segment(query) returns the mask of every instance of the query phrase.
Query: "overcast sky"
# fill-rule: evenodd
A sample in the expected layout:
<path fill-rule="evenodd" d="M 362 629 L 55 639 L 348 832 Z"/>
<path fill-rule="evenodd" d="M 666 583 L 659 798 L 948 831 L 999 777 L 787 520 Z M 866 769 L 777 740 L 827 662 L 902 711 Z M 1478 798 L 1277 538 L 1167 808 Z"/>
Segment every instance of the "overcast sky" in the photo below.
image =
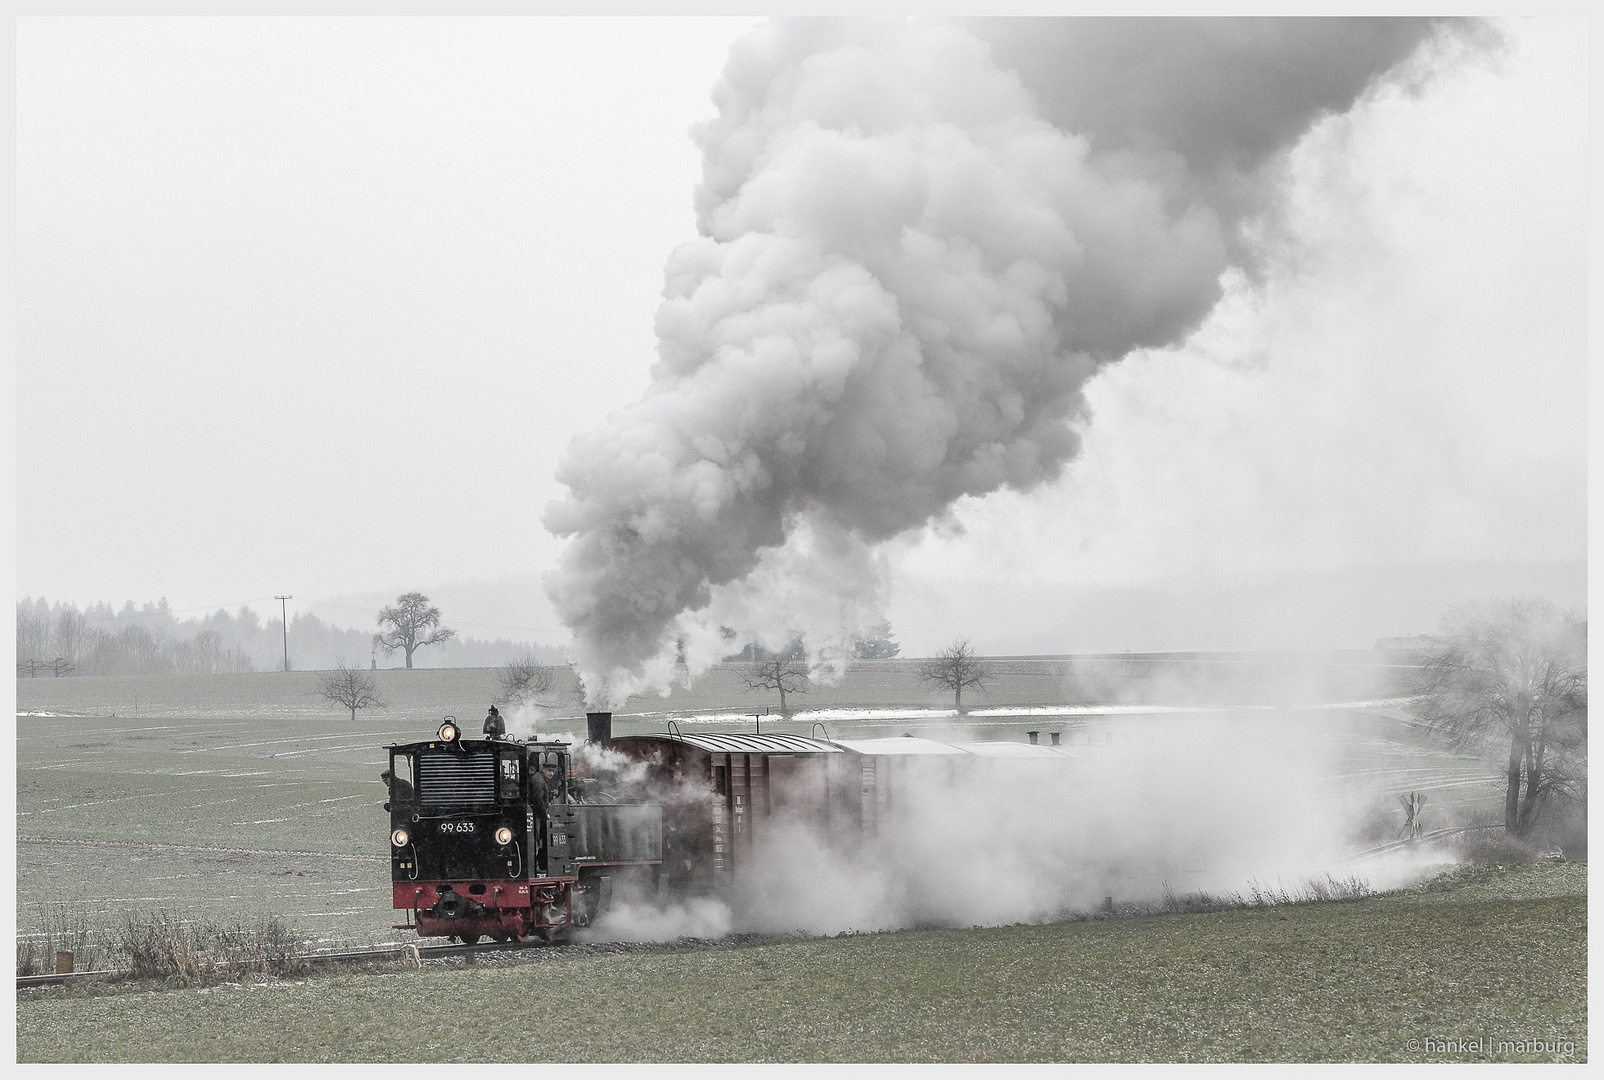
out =
<path fill-rule="evenodd" d="M 691 197 L 702 171 L 687 129 L 714 114 L 709 95 L 730 44 L 752 20 L 31 20 L 18 25 L 18 593 L 79 602 L 167 597 L 176 609 L 213 608 L 284 591 L 355 613 L 410 587 L 460 599 L 457 623 L 476 636 L 553 624 L 534 582 L 561 548 L 540 524 L 564 447 L 645 389 L 667 254 L 695 234 Z M 968 631 L 1000 651 L 1366 643 L 1461 593 L 1533 586 L 1580 604 L 1585 541 L 1586 26 L 1575 20 L 1511 24 L 1512 48 L 1491 55 L 1441 54 L 1308 134 L 1278 175 L 1285 196 L 1263 235 L 1276 254 L 1259 280 L 1228 274 L 1223 303 L 1183 345 L 1135 354 L 1092 379 L 1082 455 L 1050 488 L 965 502 L 952 526 L 894 544 L 893 621 L 915 651 Z M 1409 566 L 1437 567 L 1439 581 L 1402 609 L 1385 604 Z M 1130 596 L 1189 595 L 1132 628 Z M 1336 599 L 1350 579 L 1369 583 L 1375 611 Z M 1266 606 L 1263 616 L 1220 617 L 1232 595 Z M 1102 613 L 1072 626 L 1062 609 L 1077 602 Z"/>

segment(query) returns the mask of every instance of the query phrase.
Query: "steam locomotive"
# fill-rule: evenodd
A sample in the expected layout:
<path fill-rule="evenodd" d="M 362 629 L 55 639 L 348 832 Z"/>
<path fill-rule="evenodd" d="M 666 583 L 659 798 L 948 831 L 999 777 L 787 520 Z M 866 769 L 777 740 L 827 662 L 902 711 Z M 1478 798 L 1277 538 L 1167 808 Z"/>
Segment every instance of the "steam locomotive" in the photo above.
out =
<path fill-rule="evenodd" d="M 553 939 L 594 922 L 621 889 L 648 899 L 719 892 L 736 881 L 770 831 L 799 824 L 833 847 L 869 844 L 918 791 L 946 788 L 959 776 L 1005 765 L 1013 775 L 1023 763 L 1056 769 L 1082 753 L 1067 747 L 1015 743 L 950 743 L 912 737 L 829 741 L 782 733 L 666 733 L 611 737 L 611 713 L 590 713 L 584 753 L 564 742 L 466 738 L 449 717 L 432 740 L 387 746 L 393 906 L 407 917 L 394 927 L 463 941 Z"/>
<path fill-rule="evenodd" d="M 486 936 L 497 941 L 547 939 L 588 924 L 606 907 L 617 876 L 645 876 L 653 882 L 662 857 L 662 813 L 655 803 L 619 801 L 618 792 L 602 790 L 595 779 L 577 775 L 568 743 L 465 738 L 458 725 L 448 717 L 431 740 L 387 747 L 393 906 L 408 919 L 394 928 L 415 930 L 420 936 L 445 936 L 473 945 Z"/>

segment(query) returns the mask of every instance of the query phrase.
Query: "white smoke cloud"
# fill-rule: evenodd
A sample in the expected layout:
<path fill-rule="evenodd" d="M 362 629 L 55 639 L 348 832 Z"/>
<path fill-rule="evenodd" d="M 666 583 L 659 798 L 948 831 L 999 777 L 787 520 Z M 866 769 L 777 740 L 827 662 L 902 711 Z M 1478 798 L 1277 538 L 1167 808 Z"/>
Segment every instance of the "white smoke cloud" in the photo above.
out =
<path fill-rule="evenodd" d="M 1248 894 L 1256 883 L 1297 893 L 1305 881 L 1355 873 L 1342 859 L 1369 842 L 1356 829 L 1377 806 L 1396 814 L 1395 800 L 1365 777 L 1345 776 L 1340 763 L 1345 723 L 1333 717 L 1299 718 L 1277 715 L 1195 715 L 1122 724 L 1119 743 L 1068 746 L 1078 759 L 910 757 L 883 758 L 878 785 L 886 786 L 886 763 L 899 770 L 891 799 L 879 801 L 877 835 L 865 839 L 854 824 L 827 835 L 805 815 L 777 813 L 752 823 L 753 849 L 736 851 L 736 884 L 718 897 L 672 898 L 660 906 L 642 897 L 627 897 L 618 911 L 599 921 L 594 936 L 638 940 L 710 935 L 712 930 L 812 935 L 931 926 L 957 927 L 1049 922 L 1100 909 L 1108 896 L 1121 906 L 1162 904 L 1165 893 Z M 1369 863 L 1358 872 L 1375 887 L 1400 884 L 1423 871 L 1418 861 L 1406 864 Z"/>
<path fill-rule="evenodd" d="M 963 526 L 897 555 L 898 570 L 915 578 L 898 595 L 962 573 L 989 579 L 963 610 L 926 603 L 904 614 L 912 651 L 933 644 L 919 628 L 948 619 L 969 627 L 991 649 L 1184 648 L 1220 639 L 1223 601 L 1246 609 L 1256 586 L 1353 567 L 1412 567 L 1376 577 L 1375 587 L 1289 593 L 1237 635 L 1242 646 L 1361 644 L 1408 629 L 1400 598 L 1421 568 L 1465 560 L 1581 560 L 1587 549 L 1586 276 L 1587 139 L 1585 42 L 1562 20 L 1532 20 L 1510 27 L 1510 51 L 1488 54 L 1451 39 L 1433 42 L 1345 113 L 1318 121 L 1278 167 L 1282 198 L 1259 234 L 1268 254 L 1257 278 L 1231 272 L 1221 301 L 1197 330 L 1174 349 L 1136 351 L 1089 382 L 1082 451 L 1060 481 L 1028 497 L 1005 491 L 954 509 Z M 1007 593 L 1010 625 L 988 616 L 1008 579 L 1085 588 L 1221 585 L 1193 606 L 1143 607 L 1148 626 L 1121 625 L 1136 597 L 1119 594 L 1119 615 L 1081 615 L 1079 623 L 1034 611 L 1026 588 Z M 1467 584 L 1445 579 L 1414 601 L 1413 629 L 1422 631 Z M 1474 579 L 1469 586 L 1491 592 L 1560 590 L 1542 579 L 1497 584 Z M 1098 598 L 1062 590 L 1051 598 L 1058 611 L 1086 611 Z"/>
<path fill-rule="evenodd" d="M 685 938 L 719 939 L 734 930 L 733 914 L 727 904 L 715 898 L 693 898 L 681 903 L 658 905 L 639 898 L 625 898 L 616 900 L 593 927 L 576 931 L 573 936 L 576 941 L 594 940 L 643 942 L 648 941 L 669 941 Z"/>
<path fill-rule="evenodd" d="M 658 320 L 659 355 L 646 396 L 572 444 L 558 472 L 571 494 L 545 512 L 548 529 L 572 539 L 546 585 L 559 614 L 575 632 L 574 657 L 596 706 L 618 706 L 632 691 L 665 686 L 674 674 L 675 637 L 687 639 L 687 660 L 707 662 L 718 616 L 772 640 L 776 619 L 807 635 L 811 652 L 828 660 L 871 619 L 860 574 L 834 575 L 830 567 L 872 565 L 874 545 L 947 515 L 954 501 L 1003 489 L 1027 490 L 1056 477 L 1078 447 L 1068 419 L 1082 406 L 1081 387 L 1098 368 L 1136 348 L 1165 346 L 1197 324 L 1217 301 L 1232 239 L 1220 213 L 1188 185 L 1171 182 L 1185 157 L 1148 136 L 1095 154 L 1090 138 L 1044 120 L 1035 94 L 978 37 L 952 24 L 804 20 L 764 25 L 737 43 L 714 95 L 720 114 L 698 132 L 706 167 L 696 200 L 702 236 L 673 252 Z M 1254 139 L 1277 143 L 1266 131 L 1300 131 L 1316 111 L 1334 105 L 1330 96 L 1294 102 Z M 1359 54 L 1342 108 L 1382 60 Z M 783 604 L 750 578 L 760 567 L 788 583 Z M 796 561 L 823 566 L 818 576 L 797 577 Z"/>
<path fill-rule="evenodd" d="M 550 714 L 544 707 L 531 703 L 518 703 L 511 706 L 510 710 L 503 715 L 507 735 L 527 740 L 538 737 L 540 723 L 549 718 Z"/>

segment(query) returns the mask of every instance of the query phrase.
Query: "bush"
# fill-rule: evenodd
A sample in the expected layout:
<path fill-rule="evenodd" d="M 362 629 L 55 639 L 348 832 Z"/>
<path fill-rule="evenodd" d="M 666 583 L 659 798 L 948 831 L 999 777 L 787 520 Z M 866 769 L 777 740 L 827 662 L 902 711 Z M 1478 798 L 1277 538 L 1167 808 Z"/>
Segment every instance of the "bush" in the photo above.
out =
<path fill-rule="evenodd" d="M 1447 846 L 1461 861 L 1475 863 L 1529 863 L 1539 861 L 1539 850 L 1526 839 L 1507 835 L 1499 828 L 1466 832 L 1447 838 Z"/>
<path fill-rule="evenodd" d="M 39 906 L 38 931 L 18 934 L 16 944 L 16 964 L 18 977 L 54 973 L 56 951 L 68 951 L 73 954 L 75 970 L 97 970 L 105 965 L 107 948 L 89 926 L 83 910 L 64 903 Z"/>
<path fill-rule="evenodd" d="M 1339 877 L 1327 874 L 1305 878 L 1289 888 L 1279 882 L 1274 886 L 1257 879 L 1250 879 L 1247 895 L 1235 891 L 1213 894 L 1200 891 L 1181 895 L 1174 894 L 1167 881 L 1163 885 L 1163 908 L 1172 913 L 1188 913 L 1253 908 L 1275 907 L 1293 904 L 1361 899 L 1375 894 L 1366 879 L 1353 875 Z"/>
<path fill-rule="evenodd" d="M 300 940 L 274 915 L 252 925 L 197 924 L 164 912 L 126 915 L 119 948 L 128 957 L 130 974 L 137 978 L 188 978 L 220 975 L 234 980 L 251 973 L 288 974 L 304 970 L 306 965 L 300 954 Z"/>

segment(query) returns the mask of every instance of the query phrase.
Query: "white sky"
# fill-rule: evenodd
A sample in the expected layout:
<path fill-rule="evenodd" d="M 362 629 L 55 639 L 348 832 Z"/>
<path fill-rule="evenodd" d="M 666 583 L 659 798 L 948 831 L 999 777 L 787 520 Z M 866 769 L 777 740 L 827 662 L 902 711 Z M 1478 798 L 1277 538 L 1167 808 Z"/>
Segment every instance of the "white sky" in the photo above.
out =
<path fill-rule="evenodd" d="M 310 596 L 530 571 L 548 563 L 558 547 L 538 524 L 561 448 L 644 387 L 665 253 L 694 233 L 690 199 L 701 167 L 687 127 L 712 113 L 709 94 L 729 43 L 752 20 L 94 20 L 25 20 L 19 31 L 19 591 L 78 600 L 167 597 L 180 608 L 287 591 Z"/>
<path fill-rule="evenodd" d="M 551 625 L 533 580 L 559 549 L 539 524 L 562 448 L 644 388 L 665 255 L 693 232 L 690 197 L 701 167 L 687 127 L 712 112 L 708 96 L 729 43 L 751 20 L 24 20 L 18 28 L 18 593 L 79 601 L 167 598 L 182 610 L 289 592 L 363 609 L 406 588 L 429 590 L 470 634 Z M 1183 347 L 1131 358 L 1094 381 L 1084 457 L 1053 490 L 963 506 L 968 536 L 903 545 L 891 615 L 912 650 L 974 628 L 999 651 L 1055 651 L 1055 641 L 1104 648 L 1340 642 L 1285 630 L 1310 594 L 1295 590 L 1249 632 L 1210 638 L 1207 610 L 1153 609 L 1191 629 L 1108 641 L 1053 612 L 1089 590 L 1211 590 L 1254 594 L 1298 576 L 1397 575 L 1399 566 L 1477 564 L 1410 607 L 1410 620 L 1458 592 L 1519 584 L 1495 568 L 1586 558 L 1586 25 L 1526 21 L 1515 53 L 1373 101 L 1317 130 L 1294 155 L 1282 256 L 1261 285 L 1238 282 L 1217 315 Z M 1396 610 L 1352 620 L 1352 635 L 1406 632 Z"/>

